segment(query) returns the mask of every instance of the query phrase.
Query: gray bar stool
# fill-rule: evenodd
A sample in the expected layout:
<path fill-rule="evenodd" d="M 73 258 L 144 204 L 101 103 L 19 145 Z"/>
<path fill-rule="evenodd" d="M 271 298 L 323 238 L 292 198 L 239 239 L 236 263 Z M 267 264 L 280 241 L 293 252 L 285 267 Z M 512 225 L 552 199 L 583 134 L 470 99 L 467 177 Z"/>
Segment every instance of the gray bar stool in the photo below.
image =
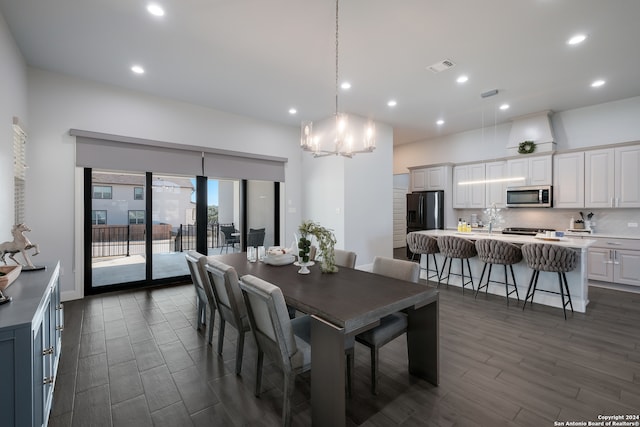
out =
<path fill-rule="evenodd" d="M 422 233 L 414 232 L 408 233 L 406 238 L 409 249 L 413 254 L 411 259 L 413 260 L 416 254 L 420 255 L 424 254 L 427 255 L 426 264 L 427 280 L 437 276 L 439 282 L 440 280 L 440 275 L 435 254 L 440 252 L 436 238 L 427 235 Z M 435 270 L 429 268 L 429 255 L 431 255 L 435 266 Z M 429 275 L 429 271 L 434 272 L 434 274 Z"/>
<path fill-rule="evenodd" d="M 472 241 L 454 236 L 439 236 L 437 239 L 440 252 L 446 257 L 440 275 L 440 280 L 444 280 L 443 274 L 448 260 L 449 264 L 448 272 L 446 277 L 448 286 L 451 273 L 451 264 L 453 258 L 460 259 L 461 269 L 461 274 L 454 273 L 453 275 L 459 275 L 462 279 L 462 290 L 464 295 L 464 289 L 466 285 L 471 284 L 472 290 L 475 290 L 471 273 L 469 259 L 477 255 L 477 252 L 474 244 Z M 465 282 L 464 265 L 464 261 L 466 258 L 469 281 Z"/>
<path fill-rule="evenodd" d="M 558 274 L 560 292 L 556 292 L 542 289 L 540 291 L 557 294 L 561 295 L 564 316 L 566 321 L 566 305 L 569 304 L 573 313 L 573 308 L 566 277 L 566 273 L 575 269 L 577 264 L 577 255 L 575 251 L 571 249 L 556 245 L 538 243 L 524 244 L 521 249 L 525 260 L 529 267 L 533 270 L 523 307 L 523 311 L 527 301 L 531 297 L 531 305 L 537 287 L 537 283 L 540 271 L 555 272 Z M 565 303 L 565 289 L 567 300 Z"/>
<path fill-rule="evenodd" d="M 521 261 L 523 257 L 521 250 L 517 245 L 511 243 L 493 239 L 478 239 L 475 244 L 479 259 L 485 263 L 482 272 L 478 287 L 475 294 L 476 298 L 482 287 L 486 288 L 485 293 L 488 293 L 489 282 L 502 283 L 491 279 L 492 266 L 495 264 L 503 265 L 504 269 L 505 281 L 504 281 L 507 303 L 509 306 L 509 295 L 515 292 L 519 302 L 519 296 L 515 276 L 513 270 L 513 265 Z M 510 268 L 513 284 L 508 283 L 507 266 L 511 267 Z M 483 286 L 482 282 L 487 266 L 489 265 L 487 280 Z M 513 286 L 514 289 L 509 292 L 509 286 Z"/>

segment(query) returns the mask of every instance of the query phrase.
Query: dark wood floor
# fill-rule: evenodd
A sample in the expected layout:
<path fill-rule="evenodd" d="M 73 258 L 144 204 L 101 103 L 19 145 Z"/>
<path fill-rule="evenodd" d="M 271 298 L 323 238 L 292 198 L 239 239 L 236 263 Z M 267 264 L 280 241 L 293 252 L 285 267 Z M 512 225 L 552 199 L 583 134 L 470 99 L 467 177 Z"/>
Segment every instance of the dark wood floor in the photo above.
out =
<path fill-rule="evenodd" d="M 407 375 L 406 339 L 402 336 L 381 350 L 379 396 L 369 394 L 369 361 L 367 348 L 356 345 L 355 391 L 347 404 L 348 425 L 381 426 L 552 426 L 554 421 L 595 421 L 599 415 L 640 414 L 640 295 L 590 287 L 588 314 L 572 314 L 566 322 L 560 309 L 534 305 L 523 312 L 520 304 L 507 306 L 504 298 L 490 295 L 475 300 L 469 291 L 463 296 L 459 288 L 441 288 L 440 303 L 441 384 L 438 388 Z M 235 330 L 229 326 L 222 359 L 206 344 L 204 332 L 195 330 L 195 305 L 193 285 L 106 295 L 66 303 L 62 356 L 54 397 L 50 426 L 210 426 L 279 425 L 282 405 L 282 376 L 273 366 L 266 368 L 261 399 L 253 395 L 256 353 L 254 340 L 248 334 L 242 376 L 234 375 Z M 293 414 L 294 425 L 310 425 L 310 387 L 308 374 L 297 380 Z M 214 342 L 218 339 L 216 320 Z"/>

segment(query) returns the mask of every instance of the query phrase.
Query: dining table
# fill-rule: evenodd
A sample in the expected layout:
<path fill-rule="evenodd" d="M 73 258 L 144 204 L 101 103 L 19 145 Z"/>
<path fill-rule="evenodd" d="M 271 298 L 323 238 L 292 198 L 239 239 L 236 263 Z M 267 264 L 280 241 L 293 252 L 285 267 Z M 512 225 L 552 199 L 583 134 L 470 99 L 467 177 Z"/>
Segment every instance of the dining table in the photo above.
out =
<path fill-rule="evenodd" d="M 437 290 L 426 285 L 392 278 L 357 269 L 342 267 L 335 273 L 322 273 L 318 263 L 309 267 L 310 274 L 300 274 L 296 265 L 274 265 L 259 261 L 249 262 L 245 252 L 213 256 L 218 260 L 235 268 L 240 278 L 249 274 L 270 282 L 281 289 L 287 304 L 311 316 L 311 393 L 312 425 L 317 426 L 345 426 L 346 420 L 345 337 L 359 334 L 380 324 L 380 318 L 403 310 L 408 316 L 407 338 L 408 372 L 437 386 L 439 381 L 439 295 Z"/>

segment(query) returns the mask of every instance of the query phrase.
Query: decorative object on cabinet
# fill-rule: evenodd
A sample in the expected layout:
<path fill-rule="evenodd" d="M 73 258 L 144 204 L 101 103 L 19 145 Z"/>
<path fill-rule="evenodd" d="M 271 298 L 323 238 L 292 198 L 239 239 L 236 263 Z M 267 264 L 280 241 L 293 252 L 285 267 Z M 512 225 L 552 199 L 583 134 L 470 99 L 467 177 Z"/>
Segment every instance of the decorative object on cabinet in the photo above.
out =
<path fill-rule="evenodd" d="M 321 271 L 324 273 L 334 273 L 338 271 L 335 260 L 334 246 L 336 242 L 335 236 L 332 230 L 326 228 L 312 221 L 308 220 L 302 223 L 299 227 L 299 231 L 302 237 L 300 240 L 313 236 L 317 239 L 320 251 L 321 259 Z"/>
<path fill-rule="evenodd" d="M 4 290 L 17 278 L 20 273 L 22 269 L 22 265 L 18 265 L 14 266 L 0 266 L 0 291 Z"/>
<path fill-rule="evenodd" d="M 42 267 L 37 267 L 33 265 L 26 250 L 35 249 L 33 254 L 34 256 L 39 254 L 39 245 L 31 242 L 24 234 L 26 232 L 30 232 L 31 230 L 26 224 L 21 223 L 13 226 L 11 232 L 13 236 L 14 240 L 10 242 L 3 242 L 0 246 L 0 260 L 6 265 L 5 255 L 9 254 L 9 258 L 18 264 L 22 265 L 15 259 L 14 255 L 19 252 L 21 253 L 26 263 L 23 270 L 35 270 L 44 268 Z"/>
<path fill-rule="evenodd" d="M 527 140 L 519 144 L 518 149 L 518 153 L 521 154 L 530 154 L 534 152 L 536 147 L 536 144 L 532 141 Z"/>

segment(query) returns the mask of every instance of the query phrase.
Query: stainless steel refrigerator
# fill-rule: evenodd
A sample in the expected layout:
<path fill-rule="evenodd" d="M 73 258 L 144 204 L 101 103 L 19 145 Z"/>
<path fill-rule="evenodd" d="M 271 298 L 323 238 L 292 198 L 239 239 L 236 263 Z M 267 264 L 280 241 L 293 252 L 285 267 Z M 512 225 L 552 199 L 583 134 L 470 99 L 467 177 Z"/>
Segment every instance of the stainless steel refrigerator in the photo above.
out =
<path fill-rule="evenodd" d="M 444 229 L 444 190 L 433 191 L 417 192 L 407 194 L 407 234 L 414 231 L 433 229 Z M 411 258 L 413 255 L 407 246 L 407 257 Z"/>

